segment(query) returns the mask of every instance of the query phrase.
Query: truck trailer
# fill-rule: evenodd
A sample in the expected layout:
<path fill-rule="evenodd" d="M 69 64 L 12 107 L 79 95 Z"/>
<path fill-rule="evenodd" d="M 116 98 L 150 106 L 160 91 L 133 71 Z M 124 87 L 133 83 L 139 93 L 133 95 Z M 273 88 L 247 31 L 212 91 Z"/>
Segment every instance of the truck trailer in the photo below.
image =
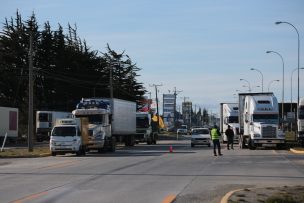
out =
<path fill-rule="evenodd" d="M 72 111 L 73 115 L 77 118 L 86 117 L 88 118 L 89 142 L 87 146 L 87 150 L 97 150 L 100 152 L 105 149 L 107 149 L 110 151 L 115 151 L 116 143 L 118 141 L 124 142 L 126 146 L 132 146 L 135 144 L 136 124 L 136 103 L 134 102 L 119 99 L 101 98 L 86 98 L 88 99 L 83 99 L 77 105 L 76 109 Z"/>
<path fill-rule="evenodd" d="M 18 136 L 18 110 L 17 108 L 7 107 L 0 107 L 0 140 L 2 141 L 7 133 L 7 139 L 10 140 L 16 140 Z"/>
<path fill-rule="evenodd" d="M 267 93 L 239 93 L 239 121 L 240 129 L 239 144 L 241 149 L 247 147 L 250 149 L 254 149 L 259 146 L 267 147 L 271 147 L 275 146 L 279 148 L 285 145 L 285 137 L 283 131 L 279 130 L 279 114 L 277 98 L 273 95 L 272 91 Z"/>
<path fill-rule="evenodd" d="M 304 146 L 304 98 L 301 98 L 298 108 L 298 116 L 297 121 L 298 131 L 297 135 L 298 141 L 302 144 L 300 145 Z"/>
<path fill-rule="evenodd" d="M 225 132 L 228 128 L 228 124 L 230 126 L 234 133 L 234 141 L 238 141 L 239 133 L 239 116 L 238 103 L 220 103 L 220 131 L 223 136 L 223 142 L 227 142 L 228 140 L 226 134 L 225 136 Z"/>
<path fill-rule="evenodd" d="M 72 118 L 72 113 L 70 112 L 50 111 L 37 111 L 36 114 L 36 135 L 37 141 L 50 140 L 50 134 L 52 129 L 56 122 L 56 120 L 64 118 Z"/>

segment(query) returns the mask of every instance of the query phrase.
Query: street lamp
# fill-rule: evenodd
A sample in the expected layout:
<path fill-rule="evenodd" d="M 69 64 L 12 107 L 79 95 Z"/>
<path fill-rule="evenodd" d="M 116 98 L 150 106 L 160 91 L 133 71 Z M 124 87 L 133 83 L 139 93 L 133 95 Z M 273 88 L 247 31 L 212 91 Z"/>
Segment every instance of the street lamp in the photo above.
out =
<path fill-rule="evenodd" d="M 293 78 L 292 80 L 293 74 L 297 69 L 298 71 L 298 68 L 297 68 L 293 69 L 293 70 L 291 74 L 291 84 L 290 85 L 291 89 L 290 93 L 291 91 L 291 101 L 290 99 L 291 103 L 290 106 L 291 104 L 290 111 L 291 113 L 292 111 L 292 84 Z M 299 68 L 302 69 L 304 69 L 304 67 Z"/>
<path fill-rule="evenodd" d="M 261 85 L 262 89 L 262 93 L 263 91 L 263 75 L 261 71 L 257 69 L 253 68 L 252 68 L 249 70 L 254 70 L 260 73 L 262 78 L 262 87 Z"/>
<path fill-rule="evenodd" d="M 240 81 L 244 81 L 248 83 L 249 92 L 251 92 L 251 86 L 249 81 L 245 79 L 240 79 Z"/>
<path fill-rule="evenodd" d="M 288 22 L 280 21 L 274 23 L 277 25 L 282 24 L 287 24 L 293 27 L 297 33 L 298 39 L 298 97 L 297 102 L 299 105 L 299 97 L 300 81 L 299 77 L 300 71 L 299 71 L 300 69 L 300 38 L 299 33 L 296 27 L 292 24 Z"/>
<path fill-rule="evenodd" d="M 273 83 L 271 82 L 276 82 L 274 81 L 279 82 L 279 80 L 273 80 L 269 82 L 268 87 L 268 92 L 270 92 L 270 85 Z"/>
<path fill-rule="evenodd" d="M 273 51 L 266 51 L 266 53 L 273 53 L 277 55 L 281 58 L 283 67 L 283 71 L 282 82 L 282 119 L 284 119 L 284 60 L 282 56 L 282 55 L 277 52 Z"/>

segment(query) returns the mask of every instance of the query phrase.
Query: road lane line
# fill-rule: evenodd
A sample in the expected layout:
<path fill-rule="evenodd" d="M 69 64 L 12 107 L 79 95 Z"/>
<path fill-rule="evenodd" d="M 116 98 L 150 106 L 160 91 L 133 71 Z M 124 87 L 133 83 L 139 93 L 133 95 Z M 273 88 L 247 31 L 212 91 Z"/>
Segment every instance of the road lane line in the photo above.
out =
<path fill-rule="evenodd" d="M 42 191 L 44 192 L 41 192 L 27 196 L 20 199 L 16 200 L 10 203 L 21 203 L 25 201 L 32 200 L 40 197 L 44 195 L 46 195 L 49 193 L 46 191 Z"/>
<path fill-rule="evenodd" d="M 176 195 L 175 195 L 169 194 L 171 195 L 167 195 L 163 200 L 162 203 L 171 203 L 176 200 Z"/>

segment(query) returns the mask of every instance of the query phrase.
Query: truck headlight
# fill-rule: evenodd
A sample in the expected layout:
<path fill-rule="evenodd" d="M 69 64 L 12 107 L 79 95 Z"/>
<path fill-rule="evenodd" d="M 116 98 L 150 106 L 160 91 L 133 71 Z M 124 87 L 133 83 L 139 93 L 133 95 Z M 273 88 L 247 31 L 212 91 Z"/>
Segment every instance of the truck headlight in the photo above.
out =
<path fill-rule="evenodd" d="M 254 134 L 254 136 L 255 138 L 260 137 L 262 136 L 259 134 Z"/>

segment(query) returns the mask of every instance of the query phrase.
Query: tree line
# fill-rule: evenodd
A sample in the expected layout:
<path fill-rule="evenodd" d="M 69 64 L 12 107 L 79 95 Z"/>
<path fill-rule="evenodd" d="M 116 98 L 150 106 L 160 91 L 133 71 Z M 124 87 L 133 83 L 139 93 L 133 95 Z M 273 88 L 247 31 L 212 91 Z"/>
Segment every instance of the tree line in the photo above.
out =
<path fill-rule="evenodd" d="M 26 123 L 27 116 L 28 96 L 28 82 L 30 37 L 32 35 L 34 83 L 34 110 L 46 110 L 69 111 L 73 110 L 81 98 L 94 97 L 110 97 L 109 85 L 110 81 L 110 72 L 112 69 L 113 93 L 115 98 L 124 99 L 132 101 L 140 101 L 145 93 L 145 90 L 142 83 L 137 80 L 140 69 L 125 52 L 119 53 L 110 48 L 110 44 L 107 44 L 105 54 L 96 50 L 91 50 L 87 43 L 78 36 L 76 25 L 72 26 L 68 23 L 67 34 L 59 23 L 56 29 L 51 28 L 50 23 L 46 22 L 41 26 L 39 26 L 34 12 L 26 21 L 22 19 L 21 14 L 17 11 L 16 16 L 9 19 L 6 18 L 3 24 L 3 28 L 0 32 L 0 106 L 6 106 L 19 108 L 21 119 Z"/>

